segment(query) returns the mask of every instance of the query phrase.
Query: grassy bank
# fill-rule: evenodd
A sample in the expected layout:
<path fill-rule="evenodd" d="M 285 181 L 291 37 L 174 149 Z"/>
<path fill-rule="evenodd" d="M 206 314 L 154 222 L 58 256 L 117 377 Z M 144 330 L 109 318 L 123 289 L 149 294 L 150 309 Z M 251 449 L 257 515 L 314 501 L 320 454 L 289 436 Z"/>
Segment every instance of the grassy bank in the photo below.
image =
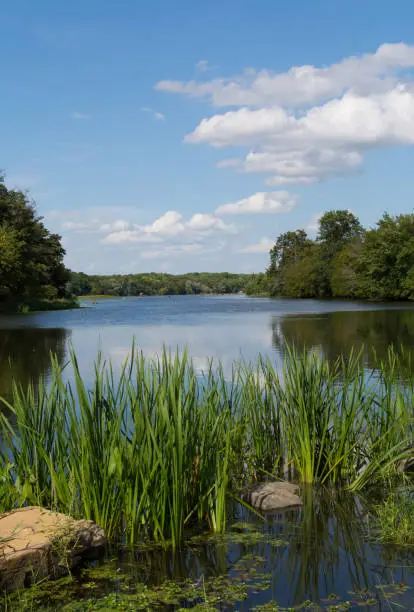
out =
<path fill-rule="evenodd" d="M 0 511 L 22 504 L 35 504 L 57 509 L 75 516 L 93 519 L 104 528 L 111 539 L 121 535 L 131 544 L 144 537 L 177 545 L 182 542 L 186 528 L 197 521 L 207 524 L 213 531 L 222 532 L 226 524 L 226 496 L 238 496 L 241 486 L 269 477 L 291 477 L 302 483 L 327 485 L 358 491 L 396 476 L 398 461 L 412 453 L 414 405 L 414 380 L 399 384 L 403 366 L 391 350 L 386 362 L 379 363 L 377 376 L 368 378 L 360 358 L 355 355 L 332 364 L 311 355 L 291 350 L 285 362 L 283 372 L 277 372 L 269 360 L 261 359 L 255 364 L 235 363 L 230 381 L 219 364 L 214 364 L 200 377 L 187 355 L 173 356 L 164 353 L 159 360 L 153 361 L 133 352 L 117 378 L 109 364 L 97 360 L 93 385 L 87 389 L 78 367 L 76 357 L 72 355 L 73 383 L 64 383 L 60 367 L 54 362 L 52 379 L 48 389 L 41 383 L 27 389 L 14 385 L 10 419 L 1 416 L 3 444 L 0 455 Z"/>
<path fill-rule="evenodd" d="M 25 314 L 29 312 L 63 310 L 74 309 L 79 307 L 78 298 L 74 299 L 70 298 L 50 300 L 41 298 L 22 298 L 24 299 L 9 300 L 4 302 L 0 302 L 0 313 L 9 314 Z"/>

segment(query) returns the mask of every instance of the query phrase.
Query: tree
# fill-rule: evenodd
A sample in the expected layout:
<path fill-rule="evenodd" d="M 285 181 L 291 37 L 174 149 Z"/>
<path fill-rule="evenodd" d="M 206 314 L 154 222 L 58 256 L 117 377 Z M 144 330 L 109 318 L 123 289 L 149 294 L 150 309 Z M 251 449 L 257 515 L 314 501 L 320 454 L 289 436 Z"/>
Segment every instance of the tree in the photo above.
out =
<path fill-rule="evenodd" d="M 362 242 L 360 238 L 356 238 L 342 249 L 332 260 L 331 273 L 331 287 L 332 295 L 336 297 L 343 297 L 354 298 L 359 296 L 360 288 L 359 274 L 360 266 L 360 259 L 362 247 Z"/>
<path fill-rule="evenodd" d="M 60 236 L 50 233 L 42 222 L 42 218 L 37 216 L 34 206 L 21 191 L 8 190 L 0 176 L 0 300 L 18 299 L 26 297 L 46 298 L 51 299 L 67 296 L 66 285 L 69 279 L 69 274 L 63 263 L 63 258 L 65 253 L 60 241 Z"/>
<path fill-rule="evenodd" d="M 307 255 L 289 264 L 286 269 L 284 275 L 284 279 L 285 295 L 298 298 L 310 298 L 316 295 L 318 290 L 316 282 L 317 276 L 315 263 L 315 259 L 310 252 Z"/>
<path fill-rule="evenodd" d="M 289 231 L 282 234 L 278 237 L 274 245 L 270 251 L 270 261 L 269 272 L 272 273 L 301 257 L 303 248 L 307 246 L 309 242 L 306 232 L 301 229 L 294 231 Z"/>
<path fill-rule="evenodd" d="M 286 285 L 286 275 L 288 268 L 298 263 L 309 255 L 309 250 L 313 244 L 303 229 L 294 231 L 289 231 L 282 234 L 278 237 L 274 245 L 270 251 L 270 265 L 267 270 L 269 290 L 272 295 L 290 295 L 289 289 Z"/>
<path fill-rule="evenodd" d="M 321 243 L 333 254 L 340 251 L 347 243 L 363 233 L 363 229 L 358 218 L 351 212 L 347 210 L 336 210 L 329 211 L 322 215 L 319 222 L 319 229 L 317 241 Z"/>
<path fill-rule="evenodd" d="M 92 285 L 88 276 L 84 273 L 78 273 L 70 271 L 70 278 L 67 284 L 67 289 L 68 293 L 78 296 L 86 295 L 92 292 Z"/>
<path fill-rule="evenodd" d="M 333 290 L 331 282 L 332 276 L 334 272 L 333 260 L 350 242 L 354 241 L 362 235 L 363 229 L 358 218 L 351 212 L 347 210 L 335 210 L 326 212 L 321 218 L 319 222 L 319 231 L 317 237 L 317 241 L 321 246 L 320 257 L 317 274 L 319 278 L 318 282 L 319 292 L 321 296 L 329 296 L 333 295 Z"/>
<path fill-rule="evenodd" d="M 376 299 L 414 299 L 413 283 L 414 275 L 414 214 L 406 214 L 395 216 L 385 214 L 377 224 L 377 228 L 371 230 L 366 233 L 360 257 L 360 271 L 359 278 L 361 296 Z"/>

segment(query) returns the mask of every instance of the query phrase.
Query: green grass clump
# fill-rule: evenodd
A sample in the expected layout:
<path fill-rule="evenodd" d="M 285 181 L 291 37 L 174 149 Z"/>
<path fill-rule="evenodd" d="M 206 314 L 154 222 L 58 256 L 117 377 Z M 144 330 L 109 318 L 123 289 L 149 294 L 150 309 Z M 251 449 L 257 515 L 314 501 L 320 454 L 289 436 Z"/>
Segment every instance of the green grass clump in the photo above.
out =
<path fill-rule="evenodd" d="M 42 381 L 24 388 L 15 382 L 12 401 L 5 403 L 11 416 L 1 415 L 2 441 L 0 448 L 0 511 L 20 505 L 42 505 L 74 516 L 92 519 L 104 528 L 109 538 L 121 537 L 130 545 L 147 538 L 176 546 L 183 542 L 185 528 L 200 520 L 216 533 L 224 533 L 226 526 L 227 495 L 243 485 L 262 478 L 286 476 L 287 472 L 301 483 L 323 483 L 358 490 L 396 473 L 396 462 L 412 453 L 414 390 L 413 380 L 400 384 L 400 364 L 393 351 L 385 364 L 379 364 L 375 378 L 368 377 L 358 354 L 331 364 L 315 355 L 290 349 L 282 373 L 277 372 L 270 361 L 260 358 L 256 364 L 235 363 L 230 378 L 225 376 L 222 366 L 212 364 L 203 376 L 198 375 L 188 355 L 170 355 L 165 350 L 159 359 L 149 360 L 133 350 L 118 377 L 109 364 L 97 359 L 93 384 L 88 388 L 82 378 L 75 353 L 71 354 L 69 384 L 57 362 L 53 360 L 52 377 L 47 387 Z"/>
<path fill-rule="evenodd" d="M 382 542 L 386 542 L 402 546 L 414 546 L 414 497 L 408 492 L 399 494 L 390 496 L 386 501 L 376 507 L 374 511 L 374 518 L 378 531 L 378 540 Z"/>

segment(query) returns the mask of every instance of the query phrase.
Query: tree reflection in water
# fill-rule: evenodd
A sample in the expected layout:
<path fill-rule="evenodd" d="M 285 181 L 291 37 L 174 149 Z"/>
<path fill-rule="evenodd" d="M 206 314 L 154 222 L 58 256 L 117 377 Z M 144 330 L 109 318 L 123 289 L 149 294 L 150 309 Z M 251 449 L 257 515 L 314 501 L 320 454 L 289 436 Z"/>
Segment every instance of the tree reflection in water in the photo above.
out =
<path fill-rule="evenodd" d="M 51 354 L 55 355 L 59 365 L 63 365 L 67 354 L 67 343 L 70 333 L 70 329 L 56 328 L 26 328 L 4 329 L 0 330 L 0 396 L 10 400 L 12 390 L 13 380 L 25 387 L 30 380 L 35 384 L 40 379 L 47 380 L 51 370 Z"/>
<path fill-rule="evenodd" d="M 272 318 L 272 342 L 275 349 L 283 354 L 286 344 L 294 345 L 299 348 L 305 348 L 318 351 L 321 356 L 332 362 L 342 355 L 347 356 L 352 349 L 358 351 L 362 350 L 365 363 L 368 368 L 373 368 L 376 359 L 386 359 L 388 347 L 392 345 L 397 348 L 404 347 L 407 360 L 414 349 L 414 310 L 379 310 L 341 311 L 317 314 L 290 315 L 281 317 L 276 316 Z"/>

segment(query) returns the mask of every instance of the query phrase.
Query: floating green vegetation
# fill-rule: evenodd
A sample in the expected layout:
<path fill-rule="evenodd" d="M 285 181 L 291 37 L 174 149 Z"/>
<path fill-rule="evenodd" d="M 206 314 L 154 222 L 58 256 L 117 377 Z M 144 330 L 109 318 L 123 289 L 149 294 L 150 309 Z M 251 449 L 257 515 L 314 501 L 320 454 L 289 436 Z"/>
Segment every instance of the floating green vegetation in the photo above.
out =
<path fill-rule="evenodd" d="M 318 602 L 306 601 L 294 606 L 288 607 L 283 607 L 273 600 L 261 605 L 254 606 L 251 612 L 299 612 L 309 610 L 315 612 L 345 612 L 351 609 L 369 609 L 373 608 L 378 609 L 387 609 L 391 610 L 396 609 L 406 609 L 404 605 L 399 604 L 395 599 L 405 594 L 409 587 L 404 584 L 399 584 L 383 585 L 379 584 L 373 590 L 365 589 L 357 591 L 351 591 L 347 594 L 351 597 L 345 600 L 334 593 L 332 593 Z"/>
<path fill-rule="evenodd" d="M 13 399 L 6 405 L 11 416 L 0 415 L 2 442 L 0 449 L 0 512 L 21 505 L 39 505 L 96 521 L 111 540 L 122 537 L 129 546 L 148 540 L 175 547 L 183 543 L 185 531 L 194 523 L 203 524 L 215 533 L 226 534 L 228 495 L 236 494 L 240 487 L 257 479 L 283 476 L 287 469 L 302 484 L 328 484 L 356 491 L 396 474 L 398 462 L 412 453 L 414 418 L 414 379 L 400 385 L 400 359 L 390 350 L 387 362 L 379 363 L 375 377 L 369 378 L 359 355 L 338 359 L 333 365 L 315 355 L 290 349 L 282 372 L 277 371 L 269 360 L 259 358 L 256 364 L 235 363 L 229 380 L 220 364 L 212 364 L 201 377 L 186 354 L 173 356 L 165 351 L 158 360 L 148 360 L 133 349 L 119 376 L 100 357 L 95 366 L 95 379 L 90 387 L 83 381 L 75 354 L 71 354 L 71 383 L 65 382 L 65 375 L 55 359 L 50 384 L 41 382 L 24 388 L 16 382 L 13 387 Z"/>
<path fill-rule="evenodd" d="M 244 532 L 242 531 L 252 532 L 256 532 L 257 530 L 257 524 L 252 522 L 244 521 L 238 521 L 231 524 L 230 529 L 235 531 Z"/>
<path fill-rule="evenodd" d="M 234 533 L 216 534 L 205 534 L 198 536 L 193 536 L 190 541 L 190 545 L 202 545 L 215 543 L 227 545 L 232 544 L 252 546 L 261 543 L 267 544 L 276 547 L 287 546 L 288 542 L 285 541 L 265 533 L 249 531 L 245 533 L 238 532 Z"/>
<path fill-rule="evenodd" d="M 270 585 L 270 576 L 266 574 L 259 574 L 258 567 L 264 563 L 262 559 L 251 556 L 247 556 L 239 561 L 236 575 L 225 575 L 210 577 L 201 576 L 197 581 L 187 579 L 178 581 L 166 580 L 158 585 L 149 585 L 133 582 L 132 577 L 113 567 L 107 567 L 84 570 L 80 581 L 70 577 L 53 582 L 46 582 L 5 598 L 3 602 L 6 610 L 24 612 L 28 610 L 55 610 L 59 608 L 68 612 L 88 610 L 151 610 L 168 606 L 183 607 L 194 610 L 215 610 L 223 603 L 232 604 L 245 599 L 248 594 L 268 589 Z M 111 588 L 113 592 L 106 594 Z"/>

